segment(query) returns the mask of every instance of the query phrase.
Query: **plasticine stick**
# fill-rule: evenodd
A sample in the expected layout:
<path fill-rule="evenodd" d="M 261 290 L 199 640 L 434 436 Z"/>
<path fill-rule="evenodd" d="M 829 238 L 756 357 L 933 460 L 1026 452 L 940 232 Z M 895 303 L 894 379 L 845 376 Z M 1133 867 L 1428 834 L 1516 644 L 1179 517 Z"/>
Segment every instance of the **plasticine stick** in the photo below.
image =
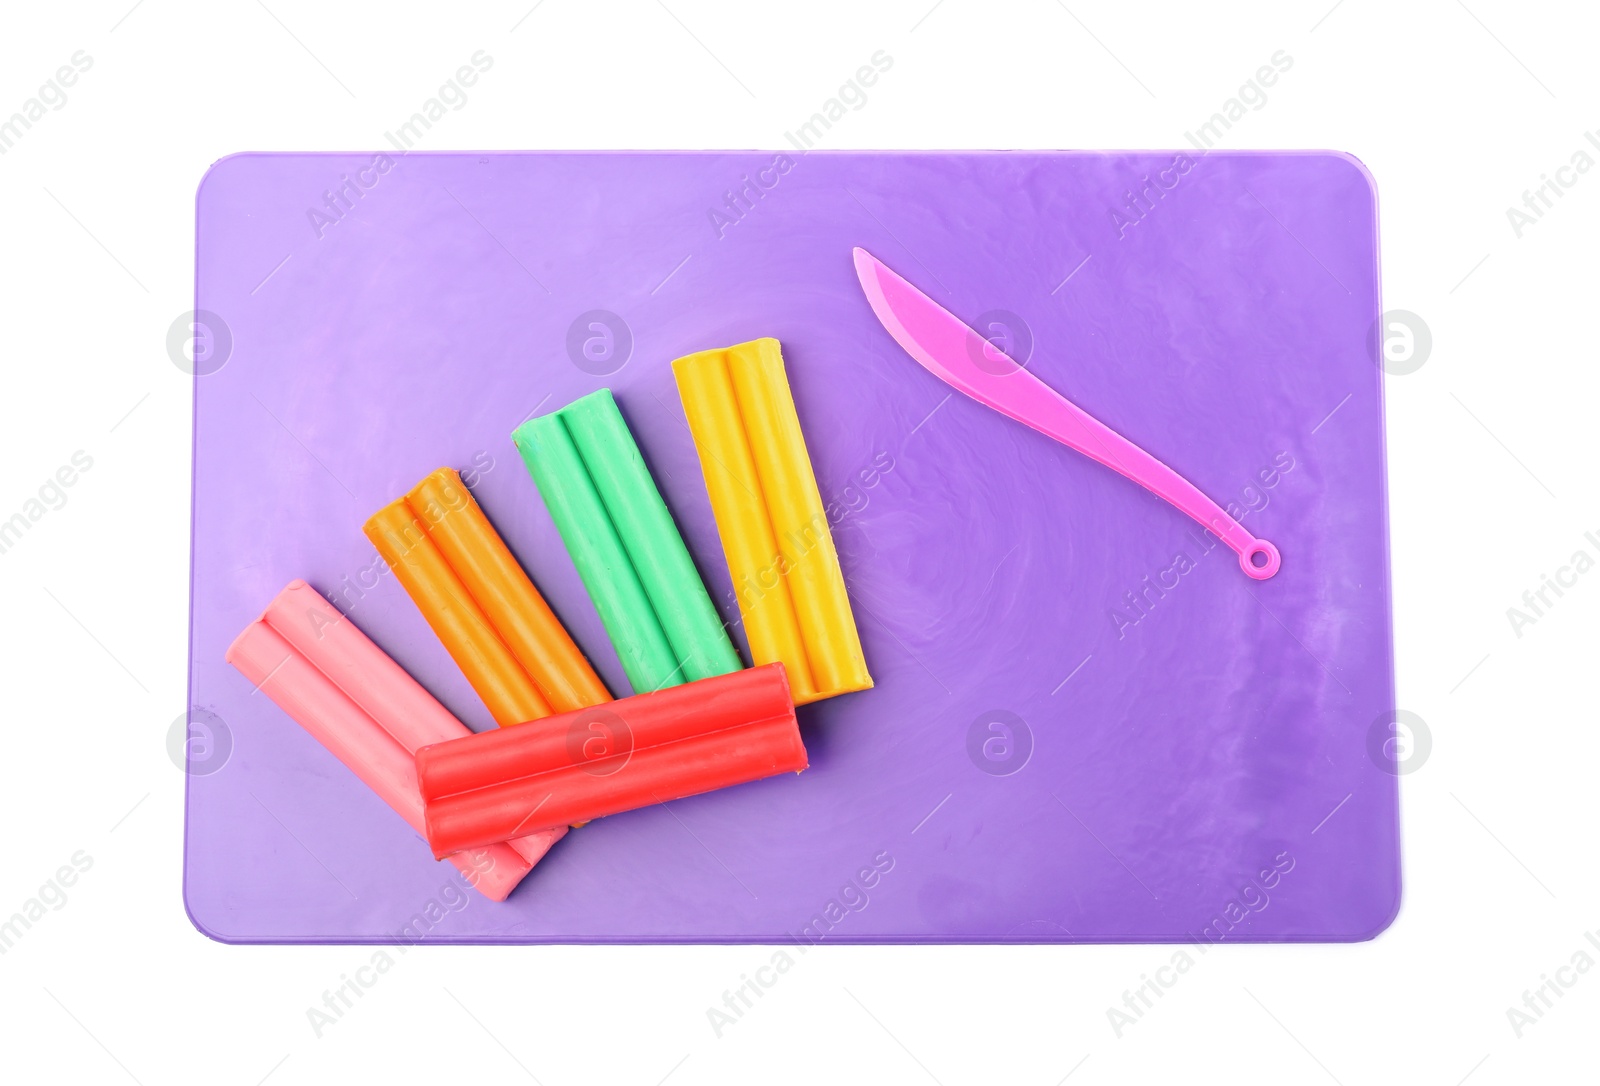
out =
<path fill-rule="evenodd" d="M 429 527 L 431 537 L 517 660 L 536 683 L 554 711 L 563 712 L 610 700 L 609 694 L 565 630 L 453 470 L 442 469 L 427 476 L 407 497 Z"/>
<path fill-rule="evenodd" d="M 259 619 L 248 625 L 226 652 L 226 659 L 348 767 L 417 831 L 425 831 L 422 802 L 415 775 L 414 753 L 419 747 L 472 734 L 404 671 L 306 583 L 297 579 L 280 592 Z M 469 883 L 494 900 L 503 900 L 566 829 L 542 829 L 512 841 L 487 843 L 479 851 L 452 858 Z"/>
<path fill-rule="evenodd" d="M 441 468 L 369 519 L 364 530 L 500 725 L 509 726 L 609 700 L 609 693 L 489 523 L 454 469 Z"/>
<path fill-rule="evenodd" d="M 675 361 L 673 366 L 745 624 L 753 659 L 759 664 L 781 659 L 789 669 L 797 705 L 872 686 L 832 537 L 790 391 L 778 342 L 770 337 L 722 350 L 701 352 Z"/>
<path fill-rule="evenodd" d="M 599 613 L 635 691 L 644 692 L 738 670 L 742 665 L 670 515 L 609 390 L 604 388 L 557 411 L 526 422 L 512 435 Z"/>
<path fill-rule="evenodd" d="M 774 532 L 790 565 L 784 571 L 815 682 L 822 691 L 856 690 L 871 686 L 840 566 L 786 376 L 777 339 L 761 339 L 749 349 L 735 348 L 728 352 L 727 363 Z"/>
<path fill-rule="evenodd" d="M 742 664 L 670 514 L 609 389 L 604 389 L 578 400 L 560 412 L 590 474 L 676 658 L 682 663 L 681 681 L 692 681 L 741 669 Z"/>
<path fill-rule="evenodd" d="M 514 431 L 514 439 L 604 625 L 630 684 L 636 692 L 648 691 L 670 681 L 679 671 L 670 646 L 656 621 L 646 595 L 561 418 L 551 415 L 531 420 Z"/>
<path fill-rule="evenodd" d="M 687 366 L 675 363 L 675 372 L 743 619 L 752 659 L 758 664 L 780 659 L 785 663 L 798 705 L 817 699 L 817 693 L 791 599 L 782 581 L 777 545 L 765 509 L 754 461 L 743 437 L 743 425 L 724 362 L 716 357 Z"/>
<path fill-rule="evenodd" d="M 416 758 L 419 785 L 424 798 L 428 840 L 436 856 L 443 857 L 515 833 L 531 821 L 579 822 L 804 768 L 808 765 L 782 664 L 775 663 L 621 699 L 602 706 L 550 718 L 535 727 L 487 732 L 419 749 Z"/>

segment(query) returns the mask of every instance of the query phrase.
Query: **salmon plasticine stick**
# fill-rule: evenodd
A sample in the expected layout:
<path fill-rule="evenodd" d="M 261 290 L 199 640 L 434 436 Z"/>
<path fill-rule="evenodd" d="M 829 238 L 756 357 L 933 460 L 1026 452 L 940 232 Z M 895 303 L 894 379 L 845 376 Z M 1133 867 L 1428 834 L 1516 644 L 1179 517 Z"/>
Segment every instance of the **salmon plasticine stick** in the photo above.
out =
<path fill-rule="evenodd" d="M 303 580 L 295 580 L 282 590 L 259 618 L 246 627 L 226 652 L 226 659 L 359 777 L 419 833 L 426 829 L 413 756 L 417 748 L 473 734 L 382 651 Z M 503 901 L 565 830 L 565 826 L 534 832 L 505 843 L 491 841 L 474 852 L 451 857 L 469 883 L 493 900 Z"/>
<path fill-rule="evenodd" d="M 805 768 L 809 764 L 799 733 L 783 664 L 775 663 L 630 697 L 542 721 L 530 727 L 491 731 L 419 749 L 415 760 L 425 806 L 426 838 L 440 859 L 520 832 L 529 825 L 579 822 Z"/>
<path fill-rule="evenodd" d="M 549 414 L 524 422 L 512 435 L 600 615 L 636 694 L 739 670 L 741 662 L 609 389 L 601 389 Z"/>
<path fill-rule="evenodd" d="M 611 700 L 610 693 L 498 535 L 454 469 L 440 468 L 367 521 L 365 532 L 499 724 L 505 727 Z"/>
<path fill-rule="evenodd" d="M 780 660 L 787 666 L 797 705 L 872 686 L 827 518 L 804 441 L 777 339 L 765 338 L 728 348 L 697 353 L 674 361 L 673 368 L 744 621 L 754 663 Z"/>

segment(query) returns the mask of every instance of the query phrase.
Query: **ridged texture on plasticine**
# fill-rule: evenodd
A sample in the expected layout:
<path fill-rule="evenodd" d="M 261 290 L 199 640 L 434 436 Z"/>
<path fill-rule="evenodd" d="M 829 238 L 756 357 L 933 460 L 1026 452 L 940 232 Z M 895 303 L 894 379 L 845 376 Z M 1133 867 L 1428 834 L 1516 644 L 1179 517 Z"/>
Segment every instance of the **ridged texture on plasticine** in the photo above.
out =
<path fill-rule="evenodd" d="M 510 726 L 610 700 L 610 693 L 488 521 L 455 470 L 441 467 L 367 521 L 365 532 L 486 705 L 498 725 Z"/>
<path fill-rule="evenodd" d="M 682 539 L 609 389 L 601 389 L 549 414 L 524 422 L 512 436 L 601 618 L 634 691 L 642 693 L 735 671 L 743 667 Z"/>
<path fill-rule="evenodd" d="M 493 731 L 419 749 L 416 758 L 418 779 L 426 807 L 427 838 L 436 856 L 442 858 L 513 833 L 529 821 L 581 822 L 808 767 L 783 666 L 775 663 L 621 699 L 605 705 L 555 717 L 534 727 Z"/>
<path fill-rule="evenodd" d="M 674 361 L 673 369 L 696 448 L 755 663 L 784 662 L 797 705 L 872 686 L 828 521 L 805 445 L 777 339 L 765 338 L 724 349 L 701 352 Z"/>

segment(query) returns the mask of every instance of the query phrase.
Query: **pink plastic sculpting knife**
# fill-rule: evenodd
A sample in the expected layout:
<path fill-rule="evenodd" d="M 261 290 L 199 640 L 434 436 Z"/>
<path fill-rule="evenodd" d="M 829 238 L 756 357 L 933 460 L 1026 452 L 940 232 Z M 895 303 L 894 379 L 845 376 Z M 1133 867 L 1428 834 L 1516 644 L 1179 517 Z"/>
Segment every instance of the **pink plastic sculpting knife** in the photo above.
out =
<path fill-rule="evenodd" d="M 855 269 L 870 306 L 889 334 L 922 366 L 955 389 L 1132 479 L 1190 516 L 1238 554 L 1243 572 L 1258 581 L 1272 577 L 1281 567 L 1280 553 L 1272 543 L 1257 538 L 1181 475 L 1059 394 L 863 249 L 854 248 Z"/>

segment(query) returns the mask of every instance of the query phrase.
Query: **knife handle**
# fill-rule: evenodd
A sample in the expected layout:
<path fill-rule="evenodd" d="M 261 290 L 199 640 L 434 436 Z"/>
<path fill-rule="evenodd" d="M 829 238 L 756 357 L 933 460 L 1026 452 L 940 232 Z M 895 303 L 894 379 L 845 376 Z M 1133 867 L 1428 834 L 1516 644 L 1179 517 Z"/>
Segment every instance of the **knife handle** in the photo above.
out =
<path fill-rule="evenodd" d="M 1241 569 L 1253 579 L 1266 580 L 1280 569 L 1281 555 L 1272 543 L 1257 537 L 1181 475 L 1136 444 L 1127 439 L 1041 382 L 1027 412 L 1018 412 L 980 396 L 981 401 L 1020 422 L 1122 474 L 1178 508 L 1215 535 L 1239 556 Z"/>

